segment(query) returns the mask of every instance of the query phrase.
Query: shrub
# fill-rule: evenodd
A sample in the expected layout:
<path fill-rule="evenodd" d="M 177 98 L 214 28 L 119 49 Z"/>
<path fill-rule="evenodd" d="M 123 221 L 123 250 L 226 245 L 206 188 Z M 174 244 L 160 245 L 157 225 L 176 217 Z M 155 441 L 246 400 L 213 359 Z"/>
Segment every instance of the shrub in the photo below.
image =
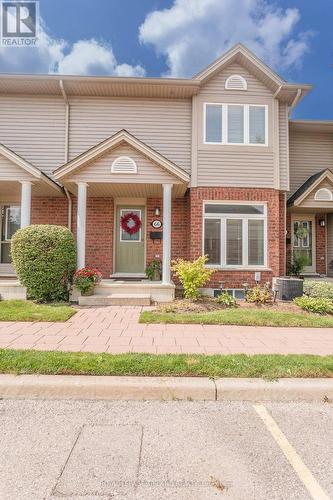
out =
<path fill-rule="evenodd" d="M 66 227 L 51 225 L 32 225 L 17 231 L 12 239 L 11 250 L 13 264 L 19 279 L 22 284 L 27 287 L 28 297 L 40 301 L 53 301 L 66 300 L 68 296 L 69 285 L 72 281 L 76 266 L 76 248 L 75 241 L 71 232 Z"/>
<path fill-rule="evenodd" d="M 235 298 L 228 293 L 226 292 L 222 292 L 221 294 L 217 296 L 216 301 L 219 302 L 217 303 L 226 307 L 236 307 L 236 302 Z"/>
<path fill-rule="evenodd" d="M 295 255 L 292 263 L 289 265 L 288 272 L 289 275 L 299 277 L 303 272 L 304 268 L 308 265 L 309 265 L 309 259 L 306 255 L 302 254 L 298 255 Z"/>
<path fill-rule="evenodd" d="M 295 303 L 304 310 L 310 312 L 321 314 L 333 314 L 333 302 L 326 298 L 322 298 L 310 297 L 303 295 L 302 297 L 298 297 L 294 299 L 294 303 Z"/>
<path fill-rule="evenodd" d="M 193 261 L 188 261 L 181 259 L 172 262 L 171 268 L 183 285 L 185 298 L 196 300 L 200 295 L 199 288 L 203 286 L 210 278 L 214 271 L 214 270 L 206 268 L 205 265 L 208 260 L 208 256 L 200 256 L 199 258 Z"/>
<path fill-rule="evenodd" d="M 248 291 L 245 298 L 247 302 L 253 303 L 264 304 L 271 301 L 272 299 L 272 294 L 267 285 L 266 284 L 263 288 L 258 285 Z"/>
<path fill-rule="evenodd" d="M 325 298 L 333 301 L 333 283 L 321 281 L 309 280 L 304 280 L 304 294 L 310 297 L 321 298 Z"/>
<path fill-rule="evenodd" d="M 75 286 L 79 289 L 81 293 L 85 294 L 101 281 L 102 277 L 102 273 L 95 269 L 86 267 L 77 271 L 74 276 L 74 282 Z"/>
<path fill-rule="evenodd" d="M 149 280 L 160 280 L 162 271 L 162 264 L 160 260 L 156 258 L 154 258 L 147 266 L 145 270 L 146 276 L 147 276 Z"/>

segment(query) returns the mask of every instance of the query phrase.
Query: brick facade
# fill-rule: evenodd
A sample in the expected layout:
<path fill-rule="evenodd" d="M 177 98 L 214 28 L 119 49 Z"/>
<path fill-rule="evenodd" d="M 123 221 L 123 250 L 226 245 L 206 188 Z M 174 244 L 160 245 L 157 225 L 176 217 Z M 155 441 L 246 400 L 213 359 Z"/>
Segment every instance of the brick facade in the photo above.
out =
<path fill-rule="evenodd" d="M 33 197 L 31 205 L 31 224 L 50 224 L 67 226 L 68 222 L 68 201 L 66 197 Z"/>
<path fill-rule="evenodd" d="M 283 197 L 279 191 L 271 189 L 221 188 L 192 188 L 190 194 L 190 218 L 191 222 L 190 245 L 190 250 L 189 254 L 191 259 L 197 258 L 203 251 L 202 245 L 203 219 L 203 201 L 223 200 L 253 202 L 266 202 L 268 213 L 268 270 L 261 273 L 261 282 L 264 283 L 272 280 L 272 277 L 284 274 L 284 260 L 285 252 L 284 248 L 285 234 L 285 205 L 282 201 Z M 254 270 L 221 270 L 213 274 L 209 287 L 219 287 L 222 281 L 225 287 L 242 288 L 244 282 L 254 285 Z"/>

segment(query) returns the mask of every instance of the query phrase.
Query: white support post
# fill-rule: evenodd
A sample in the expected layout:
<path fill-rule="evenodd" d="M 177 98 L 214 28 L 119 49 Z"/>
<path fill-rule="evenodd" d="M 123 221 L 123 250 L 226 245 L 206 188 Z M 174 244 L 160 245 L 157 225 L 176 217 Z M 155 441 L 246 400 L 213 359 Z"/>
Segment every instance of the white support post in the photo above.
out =
<path fill-rule="evenodd" d="M 29 181 L 22 181 L 21 184 L 21 228 L 23 228 L 30 225 L 31 221 L 31 197 L 32 183 Z"/>
<path fill-rule="evenodd" d="M 163 184 L 163 251 L 162 274 L 162 284 L 171 284 L 171 273 L 170 269 L 171 261 L 171 218 L 172 188 L 172 184 Z"/>
<path fill-rule="evenodd" d="M 78 183 L 77 217 L 77 268 L 80 269 L 85 267 L 85 253 L 86 231 L 86 215 L 87 193 L 87 184 L 83 182 Z"/>

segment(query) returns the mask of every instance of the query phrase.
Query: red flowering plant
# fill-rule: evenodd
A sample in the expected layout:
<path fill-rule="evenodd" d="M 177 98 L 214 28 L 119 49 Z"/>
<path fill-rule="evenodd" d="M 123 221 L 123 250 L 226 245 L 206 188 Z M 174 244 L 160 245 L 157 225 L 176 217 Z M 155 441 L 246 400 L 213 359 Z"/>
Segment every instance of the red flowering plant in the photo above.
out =
<path fill-rule="evenodd" d="M 81 294 L 85 295 L 91 293 L 93 290 L 94 286 L 100 282 L 102 278 L 102 273 L 96 269 L 87 267 L 84 267 L 76 272 L 74 275 L 74 285 L 80 290 Z"/>

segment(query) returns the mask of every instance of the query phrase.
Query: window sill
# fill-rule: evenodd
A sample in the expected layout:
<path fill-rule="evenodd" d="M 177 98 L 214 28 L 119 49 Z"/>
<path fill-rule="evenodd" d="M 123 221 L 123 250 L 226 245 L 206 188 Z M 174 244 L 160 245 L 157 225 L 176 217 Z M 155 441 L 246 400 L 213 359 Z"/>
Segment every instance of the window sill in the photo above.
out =
<path fill-rule="evenodd" d="M 236 267 L 230 266 L 231 267 L 226 266 L 212 265 L 206 265 L 205 267 L 210 269 L 214 269 L 224 271 L 254 271 L 263 272 L 261 271 L 268 272 L 272 272 L 272 269 L 268 267 L 264 266 L 240 266 Z"/>

